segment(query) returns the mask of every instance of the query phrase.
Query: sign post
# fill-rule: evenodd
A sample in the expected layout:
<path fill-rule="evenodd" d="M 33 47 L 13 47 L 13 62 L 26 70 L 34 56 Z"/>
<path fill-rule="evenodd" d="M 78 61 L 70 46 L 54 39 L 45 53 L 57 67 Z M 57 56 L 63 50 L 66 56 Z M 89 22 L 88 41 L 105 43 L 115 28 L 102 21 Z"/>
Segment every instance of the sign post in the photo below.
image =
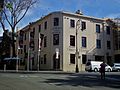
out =
<path fill-rule="evenodd" d="M 56 71 L 57 69 L 59 56 L 59 48 L 57 48 L 55 49 L 56 53 Z"/>

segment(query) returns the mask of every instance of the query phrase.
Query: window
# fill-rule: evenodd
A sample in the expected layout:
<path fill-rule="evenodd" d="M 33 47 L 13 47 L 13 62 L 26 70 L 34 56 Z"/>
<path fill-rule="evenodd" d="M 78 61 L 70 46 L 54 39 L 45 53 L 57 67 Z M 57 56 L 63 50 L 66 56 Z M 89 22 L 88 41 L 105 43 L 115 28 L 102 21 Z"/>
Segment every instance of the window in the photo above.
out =
<path fill-rule="evenodd" d="M 96 32 L 99 33 L 100 33 L 100 25 L 96 24 Z"/>
<path fill-rule="evenodd" d="M 26 45 L 24 45 L 24 53 L 26 53 Z"/>
<path fill-rule="evenodd" d="M 101 40 L 97 39 L 96 42 L 96 48 L 100 49 L 101 47 Z"/>
<path fill-rule="evenodd" d="M 81 24 L 82 24 L 81 27 L 82 25 L 81 30 L 82 30 L 86 29 L 86 22 L 82 21 Z"/>
<path fill-rule="evenodd" d="M 22 55 L 23 52 L 23 51 L 24 50 L 20 49 Z"/>
<path fill-rule="evenodd" d="M 111 49 L 111 42 L 109 41 L 107 41 L 107 49 Z"/>
<path fill-rule="evenodd" d="M 74 28 L 75 26 L 75 20 L 70 19 L 70 27 Z"/>
<path fill-rule="evenodd" d="M 24 40 L 26 40 L 26 33 L 24 33 Z"/>
<path fill-rule="evenodd" d="M 44 29 L 47 29 L 47 20 L 44 24 Z"/>
<path fill-rule="evenodd" d="M 59 18 L 55 17 L 57 18 L 54 18 L 54 26 L 59 26 Z"/>
<path fill-rule="evenodd" d="M 44 40 L 44 47 L 48 46 L 47 45 L 46 42 L 47 44 L 47 37 L 45 35 Z"/>
<path fill-rule="evenodd" d="M 87 56 L 83 54 L 82 55 L 82 64 L 86 64 L 87 58 Z"/>
<path fill-rule="evenodd" d="M 44 54 L 44 64 L 46 64 L 46 54 Z"/>
<path fill-rule="evenodd" d="M 39 25 L 39 33 L 41 30 L 41 25 Z"/>
<path fill-rule="evenodd" d="M 110 32 L 110 26 L 106 26 L 106 32 L 109 36 Z"/>
<path fill-rule="evenodd" d="M 59 34 L 53 34 L 53 45 L 59 45 Z"/>
<path fill-rule="evenodd" d="M 82 37 L 82 47 L 86 47 L 86 37 Z"/>
<path fill-rule="evenodd" d="M 70 36 L 70 46 L 75 46 L 75 36 L 71 35 Z"/>
<path fill-rule="evenodd" d="M 75 54 L 70 54 L 70 64 L 75 64 Z"/>

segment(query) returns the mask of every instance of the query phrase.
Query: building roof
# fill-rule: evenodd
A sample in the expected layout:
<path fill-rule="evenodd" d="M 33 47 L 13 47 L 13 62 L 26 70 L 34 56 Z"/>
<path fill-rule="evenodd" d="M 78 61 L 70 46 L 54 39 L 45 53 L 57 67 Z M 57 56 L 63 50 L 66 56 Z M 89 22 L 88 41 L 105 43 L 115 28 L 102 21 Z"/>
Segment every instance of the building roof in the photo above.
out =
<path fill-rule="evenodd" d="M 31 22 L 23 28 L 21 30 L 29 28 L 29 26 L 33 25 L 39 22 L 40 21 L 41 21 L 49 16 L 53 14 L 60 13 L 61 14 L 73 16 L 78 17 L 89 19 L 95 20 L 103 22 L 107 20 L 104 18 L 102 18 L 104 19 L 95 17 L 89 16 L 87 16 L 83 14 L 71 13 L 72 12 L 59 11 L 54 11 L 56 12 L 52 12 L 47 15 L 46 15 L 43 17 L 42 17 L 36 21 L 35 22 Z"/>

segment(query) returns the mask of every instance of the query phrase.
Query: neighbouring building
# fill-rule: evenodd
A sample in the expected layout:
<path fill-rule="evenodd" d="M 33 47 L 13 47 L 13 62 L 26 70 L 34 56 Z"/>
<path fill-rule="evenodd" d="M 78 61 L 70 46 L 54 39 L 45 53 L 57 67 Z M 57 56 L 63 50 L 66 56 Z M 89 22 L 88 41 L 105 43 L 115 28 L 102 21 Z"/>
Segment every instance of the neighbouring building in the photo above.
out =
<path fill-rule="evenodd" d="M 19 36 L 19 39 L 17 39 L 17 46 L 19 42 L 20 49 L 17 51 L 19 52 L 18 56 L 22 59 L 21 63 L 23 64 L 24 68 L 35 69 L 39 68 L 40 69 L 56 70 L 69 71 L 75 71 L 76 65 L 77 63 L 78 65 L 79 70 L 84 70 L 84 66 L 86 62 L 86 61 L 91 60 L 100 61 L 104 61 L 104 60 L 109 64 L 113 63 L 114 58 L 113 39 L 113 32 L 111 22 L 110 22 L 106 19 L 102 19 L 89 16 L 85 16 L 85 15 L 79 12 L 75 13 L 63 12 L 64 11 L 59 11 L 57 12 L 53 12 L 43 17 L 35 22 L 31 23 L 22 29 L 17 32 Z M 76 60 L 76 42 L 77 44 L 77 49 L 79 53 L 78 58 L 78 60 Z M 76 32 L 77 34 L 77 40 L 76 37 Z"/>
<path fill-rule="evenodd" d="M 114 45 L 114 62 L 119 63 L 120 63 L 120 18 L 116 18 L 112 20 L 114 22 L 113 31 L 114 31 L 113 34 L 113 39 L 114 43 L 113 41 Z"/>

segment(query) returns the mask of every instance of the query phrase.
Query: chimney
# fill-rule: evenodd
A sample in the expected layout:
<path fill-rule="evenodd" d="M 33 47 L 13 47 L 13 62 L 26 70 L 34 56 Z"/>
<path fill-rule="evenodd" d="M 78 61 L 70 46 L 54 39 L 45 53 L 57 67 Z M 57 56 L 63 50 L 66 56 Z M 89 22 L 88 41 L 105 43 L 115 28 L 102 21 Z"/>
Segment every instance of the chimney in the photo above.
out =
<path fill-rule="evenodd" d="M 80 11 L 82 10 L 78 10 L 77 9 L 76 14 L 82 15 L 84 14 Z"/>

